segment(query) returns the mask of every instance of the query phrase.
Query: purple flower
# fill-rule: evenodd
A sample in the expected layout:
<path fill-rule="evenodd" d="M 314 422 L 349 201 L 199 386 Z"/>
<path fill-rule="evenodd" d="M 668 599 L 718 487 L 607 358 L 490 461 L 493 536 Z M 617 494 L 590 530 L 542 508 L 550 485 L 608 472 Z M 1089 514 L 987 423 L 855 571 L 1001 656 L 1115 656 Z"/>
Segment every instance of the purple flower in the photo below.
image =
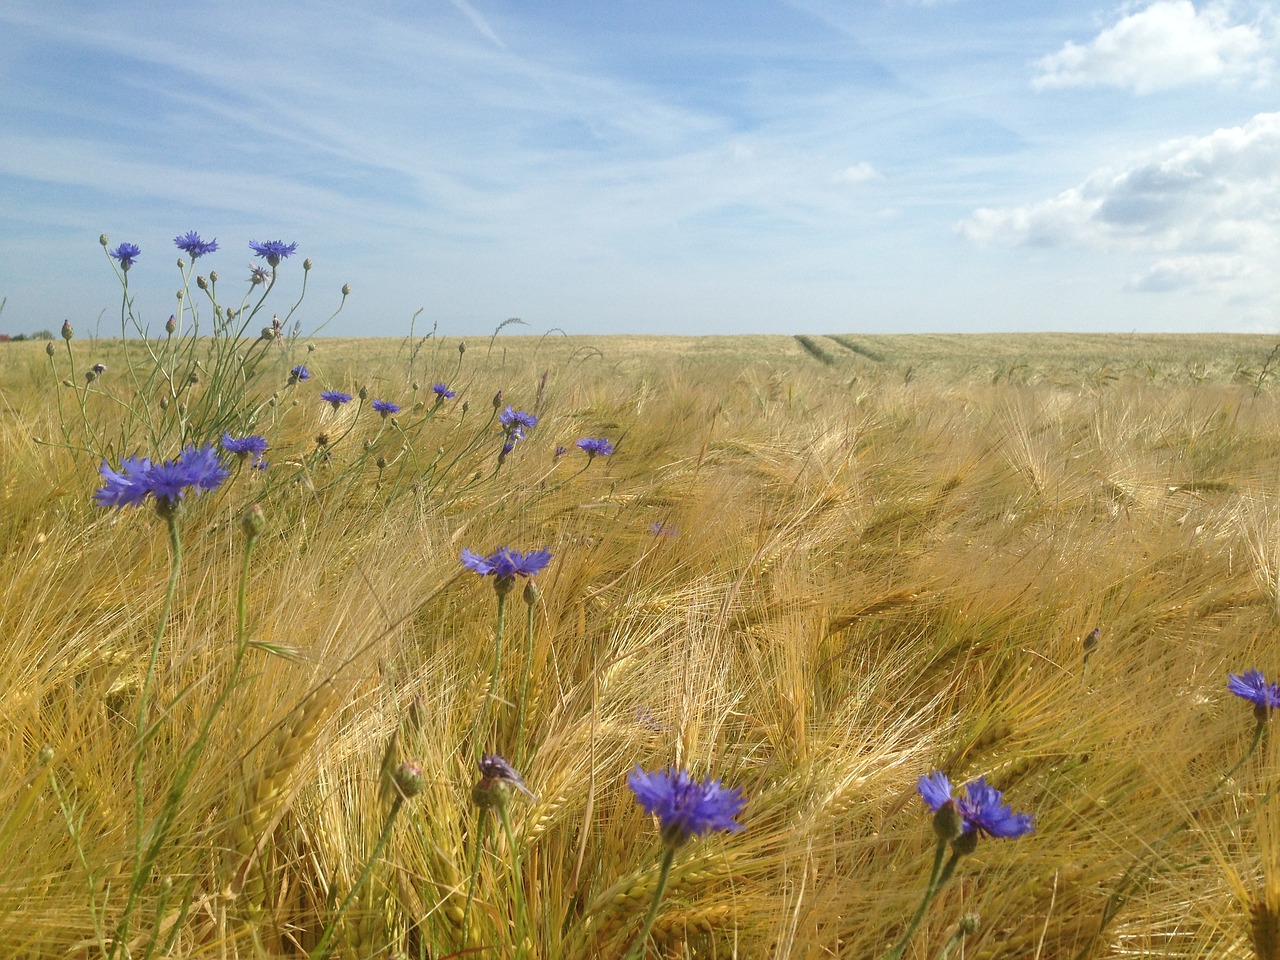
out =
<path fill-rule="evenodd" d="M 468 569 L 482 576 L 492 575 L 499 581 L 511 581 L 515 576 L 532 577 L 546 567 L 552 556 L 548 549 L 535 550 L 522 554 L 518 551 L 503 547 L 486 556 L 478 555 L 468 549 L 461 550 L 461 563 Z"/>
<path fill-rule="evenodd" d="M 188 233 L 174 238 L 174 242 L 177 247 L 187 253 L 193 260 L 199 257 L 216 251 L 218 247 L 216 239 L 207 242 L 202 240 L 196 231 L 189 231 Z"/>
<path fill-rule="evenodd" d="M 310 378 L 309 370 L 303 365 L 296 365 L 290 370 L 289 384 L 308 381 Z"/>
<path fill-rule="evenodd" d="M 637 765 L 629 776 L 629 784 L 643 810 L 659 818 L 663 841 L 670 847 L 678 846 L 692 837 L 715 831 L 739 832 L 745 828 L 733 819 L 745 806 L 746 802 L 739 789 L 722 788 L 720 780 L 712 780 L 709 775 L 702 781 L 694 780 L 686 770 L 677 770 L 673 767 L 648 773 Z"/>
<path fill-rule="evenodd" d="M 537 426 L 538 419 L 535 415 L 521 411 L 517 411 L 508 405 L 499 416 L 499 420 L 503 427 L 509 431 L 520 430 L 523 438 L 523 431 L 532 429 Z"/>
<path fill-rule="evenodd" d="M 597 456 L 607 456 L 613 453 L 613 446 L 608 438 L 583 438 L 576 441 L 576 446 L 587 454 L 589 459 L 593 459 Z"/>
<path fill-rule="evenodd" d="M 330 390 L 321 392 L 320 398 L 326 402 L 332 404 L 335 410 L 340 406 L 349 402 L 352 400 L 352 395 L 343 392 Z"/>
<path fill-rule="evenodd" d="M 1253 703 L 1258 710 L 1265 711 L 1272 708 L 1280 707 L 1280 685 L 1267 682 L 1262 672 L 1256 669 L 1252 669 L 1241 675 L 1229 674 L 1228 690 L 1235 695 Z"/>
<path fill-rule="evenodd" d="M 447 385 L 443 383 L 437 383 L 432 386 L 432 390 L 440 401 L 452 398 L 456 396 L 456 392 L 449 389 Z"/>
<path fill-rule="evenodd" d="M 259 243 L 251 240 L 249 244 L 255 255 L 264 258 L 271 267 L 277 266 L 281 260 L 287 258 L 297 251 L 297 243 L 286 244 L 282 241 L 276 240 Z"/>
<path fill-rule="evenodd" d="M 665 522 L 659 521 L 653 523 L 650 528 L 651 534 L 657 537 L 663 537 L 669 538 L 677 536 L 677 531 Z"/>
<path fill-rule="evenodd" d="M 556 445 L 554 452 L 554 457 L 558 459 L 564 456 L 568 452 L 566 447 L 562 445 Z"/>
<path fill-rule="evenodd" d="M 479 768 L 483 778 L 490 781 L 500 781 L 533 798 L 534 794 L 529 790 L 522 777 L 505 758 L 497 754 L 484 754 L 479 763 Z"/>
<path fill-rule="evenodd" d="M 122 242 L 113 250 L 109 250 L 109 256 L 118 260 L 122 270 L 127 272 L 140 255 L 140 248 L 135 244 L 126 242 Z"/>
<path fill-rule="evenodd" d="M 400 408 L 396 403 L 379 399 L 374 399 L 371 405 L 373 410 L 377 411 L 384 417 L 394 414 L 399 412 Z"/>
<path fill-rule="evenodd" d="M 249 282 L 251 286 L 264 285 L 270 280 L 270 275 L 264 268 L 259 265 L 250 264 L 250 273 Z"/>
<path fill-rule="evenodd" d="M 216 489 L 229 475 L 211 444 L 198 448 L 188 445 L 178 457 L 159 464 L 153 463 L 149 458 L 129 457 L 122 460 L 120 471 L 114 471 L 105 460 L 100 470 L 105 484 L 95 494 L 95 504 L 104 507 L 120 507 L 141 505 L 148 495 L 155 499 L 160 512 L 172 511 L 183 500 L 188 489 L 194 489 L 198 492 Z"/>
<path fill-rule="evenodd" d="M 953 797 L 951 784 L 944 773 L 937 771 L 919 778 L 918 791 L 929 809 L 935 813 L 950 801 L 954 801 L 963 819 L 963 833 L 976 831 L 981 836 L 1004 838 L 1015 838 L 1033 832 L 1032 815 L 1013 812 L 1003 801 L 1002 792 L 988 785 L 983 776 L 965 786 L 965 797 Z"/>
<path fill-rule="evenodd" d="M 259 463 L 265 464 L 263 456 L 268 446 L 268 442 L 264 437 L 257 435 L 251 435 L 240 438 L 233 438 L 228 433 L 224 433 L 221 439 L 220 444 L 223 450 L 239 457 L 242 461 L 252 457 L 254 462 L 253 466 L 258 467 Z"/>

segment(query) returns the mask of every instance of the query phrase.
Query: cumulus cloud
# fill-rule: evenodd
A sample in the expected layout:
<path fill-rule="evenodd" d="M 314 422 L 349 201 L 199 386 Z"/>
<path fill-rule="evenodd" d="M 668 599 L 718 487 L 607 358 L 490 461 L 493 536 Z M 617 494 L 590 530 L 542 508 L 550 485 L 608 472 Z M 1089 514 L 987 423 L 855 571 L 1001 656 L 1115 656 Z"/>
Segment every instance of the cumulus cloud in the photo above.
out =
<path fill-rule="evenodd" d="M 1084 45 L 1068 42 L 1057 52 L 1039 60 L 1032 86 L 1037 90 L 1072 87 L 1113 86 L 1144 94 L 1205 82 L 1266 81 L 1274 64 L 1274 39 L 1264 31 L 1263 13 L 1252 23 L 1232 23 L 1232 10 L 1224 3 L 1203 4 L 1198 10 L 1190 0 L 1157 0 L 1141 10 L 1125 15 Z"/>
<path fill-rule="evenodd" d="M 873 165 L 864 161 L 845 168 L 832 176 L 832 183 L 838 185 L 854 185 L 864 183 L 870 180 L 877 179 L 880 175 Z"/>
<path fill-rule="evenodd" d="M 1074 245 L 1155 257 L 1148 273 L 1130 282 L 1134 289 L 1161 290 L 1190 287 L 1219 289 L 1263 282 L 1280 249 L 1280 113 L 1258 114 L 1243 126 L 1219 129 L 1206 136 L 1171 140 L 1124 166 L 1098 169 L 1081 183 L 1041 202 L 1019 207 L 979 209 L 957 227 L 961 234 L 974 242 L 1042 246 Z"/>

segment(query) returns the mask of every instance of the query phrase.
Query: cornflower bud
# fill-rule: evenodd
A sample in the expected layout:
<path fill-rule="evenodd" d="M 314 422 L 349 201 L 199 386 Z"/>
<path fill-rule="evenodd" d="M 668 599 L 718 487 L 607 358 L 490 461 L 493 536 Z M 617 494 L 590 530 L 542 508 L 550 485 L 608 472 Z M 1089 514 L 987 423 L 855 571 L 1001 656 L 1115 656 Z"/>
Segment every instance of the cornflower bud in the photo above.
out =
<path fill-rule="evenodd" d="M 109 237 L 104 233 L 100 234 L 99 241 L 100 245 L 106 248 L 109 244 Z"/>
<path fill-rule="evenodd" d="M 197 287 L 201 290 L 208 290 L 208 281 L 204 276 L 198 275 L 196 279 Z"/>
<path fill-rule="evenodd" d="M 69 342 L 74 336 L 74 329 L 68 320 L 65 320 L 61 328 L 61 335 L 64 340 Z"/>
<path fill-rule="evenodd" d="M 51 341 L 46 344 L 46 352 L 49 357 L 53 357 L 56 351 L 54 345 Z"/>
<path fill-rule="evenodd" d="M 166 333 L 172 335 L 176 330 L 176 320 L 175 316 L 171 314 L 170 318 L 166 321 L 164 329 L 165 329 Z"/>
<path fill-rule="evenodd" d="M 939 840 L 948 842 L 956 840 L 963 832 L 964 821 L 957 802 L 953 799 L 949 799 L 939 807 L 935 814 L 932 822 L 933 830 Z"/>
<path fill-rule="evenodd" d="M 247 536 L 252 539 L 257 537 L 264 531 L 266 524 L 265 513 L 261 505 L 255 503 L 248 507 L 242 516 L 241 523 L 242 529 Z"/>
<path fill-rule="evenodd" d="M 403 797 L 407 799 L 416 796 L 422 792 L 425 786 L 425 780 L 421 764 L 414 761 L 409 761 L 401 764 L 393 774 L 394 785 Z"/>
<path fill-rule="evenodd" d="M 341 288 L 341 292 L 343 297 L 350 295 L 351 291 L 351 287 L 349 283 L 344 283 Z"/>
<path fill-rule="evenodd" d="M 216 283 L 218 280 L 218 275 L 216 271 L 211 271 L 209 275 L 209 279 L 210 283 Z"/>
<path fill-rule="evenodd" d="M 303 262 L 303 266 L 304 272 L 309 272 L 312 268 L 313 264 L 311 258 L 307 257 Z"/>

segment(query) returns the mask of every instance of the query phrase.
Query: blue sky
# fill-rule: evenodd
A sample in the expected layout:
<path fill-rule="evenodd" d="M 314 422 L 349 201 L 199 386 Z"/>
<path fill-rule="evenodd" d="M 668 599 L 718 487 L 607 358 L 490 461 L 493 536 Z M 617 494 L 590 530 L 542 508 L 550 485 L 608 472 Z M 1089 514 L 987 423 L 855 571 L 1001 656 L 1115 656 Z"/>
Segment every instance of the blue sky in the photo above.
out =
<path fill-rule="evenodd" d="M 10 0 L 0 11 L 0 331 L 52 328 L 68 317 L 82 330 L 118 331 L 119 289 L 97 236 L 142 247 L 129 281 L 143 319 L 157 329 L 171 311 L 179 281 L 173 237 L 192 229 L 221 247 L 199 266 L 218 271 L 224 301 L 247 289 L 251 240 L 297 241 L 300 253 L 282 266 L 280 308 L 299 289 L 302 256 L 313 258 L 304 322 L 320 323 L 349 282 L 353 296 L 326 333 L 403 336 L 416 309 L 444 335 L 487 334 L 509 316 L 529 324 L 510 332 L 631 333 L 965 332 L 1015 330 L 1280 331 L 1280 20 L 1271 2 L 1170 0 L 1093 4 L 1076 0 L 735 0 L 408 0 L 263 6 Z"/>

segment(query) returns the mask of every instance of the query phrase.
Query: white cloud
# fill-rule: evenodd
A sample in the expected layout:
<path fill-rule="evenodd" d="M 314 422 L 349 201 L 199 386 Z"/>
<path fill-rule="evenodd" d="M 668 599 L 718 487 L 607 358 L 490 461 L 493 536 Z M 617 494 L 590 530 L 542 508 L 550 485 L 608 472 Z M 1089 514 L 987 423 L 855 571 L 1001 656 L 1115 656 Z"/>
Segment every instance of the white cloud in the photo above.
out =
<path fill-rule="evenodd" d="M 1039 72 L 1031 84 L 1037 90 L 1071 87 L 1113 86 L 1144 94 L 1205 82 L 1266 81 L 1273 66 L 1273 39 L 1265 35 L 1261 19 L 1252 23 L 1232 23 L 1230 9 L 1223 3 L 1206 4 L 1198 10 L 1190 0 L 1157 0 L 1142 10 L 1127 14 L 1083 46 L 1068 41 L 1059 51 L 1036 62 Z"/>
<path fill-rule="evenodd" d="M 465 0 L 448 0 L 452 5 L 462 13 L 483 36 L 498 47 L 505 50 L 506 46 L 485 18 L 478 10 Z"/>
<path fill-rule="evenodd" d="M 855 185 L 879 178 L 880 174 L 870 162 L 863 161 L 845 168 L 832 176 L 832 183 L 838 185 Z"/>
<path fill-rule="evenodd" d="M 1133 289 L 1158 290 L 1193 287 L 1246 295 L 1274 283 L 1272 266 L 1280 252 L 1280 113 L 1258 114 L 1243 126 L 1219 129 L 1206 136 L 1183 138 L 1165 143 L 1123 167 L 1098 169 L 1080 184 L 1038 203 L 1013 208 L 981 208 L 957 227 L 970 241 L 1039 246 L 1074 245 L 1156 258 L 1147 273 L 1130 282 Z"/>

